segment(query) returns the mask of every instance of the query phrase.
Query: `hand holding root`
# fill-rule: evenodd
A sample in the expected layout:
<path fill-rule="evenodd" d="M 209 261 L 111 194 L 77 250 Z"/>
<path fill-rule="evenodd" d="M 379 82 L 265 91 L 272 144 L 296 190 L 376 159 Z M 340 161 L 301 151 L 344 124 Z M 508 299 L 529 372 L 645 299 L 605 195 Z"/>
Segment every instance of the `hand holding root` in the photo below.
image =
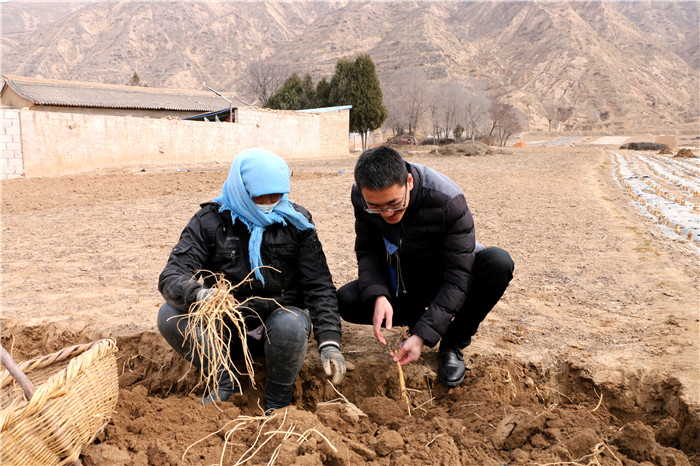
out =
<path fill-rule="evenodd" d="M 418 360 L 421 354 L 424 341 L 422 338 L 416 335 L 411 335 L 398 346 L 397 350 L 391 353 L 395 362 L 401 363 L 402 367 Z"/>

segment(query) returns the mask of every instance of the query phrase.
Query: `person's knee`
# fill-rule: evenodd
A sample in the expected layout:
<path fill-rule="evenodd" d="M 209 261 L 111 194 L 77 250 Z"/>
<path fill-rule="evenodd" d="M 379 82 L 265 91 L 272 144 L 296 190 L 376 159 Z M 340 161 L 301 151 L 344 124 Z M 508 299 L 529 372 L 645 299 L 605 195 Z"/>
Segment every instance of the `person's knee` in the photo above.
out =
<path fill-rule="evenodd" d="M 177 332 L 178 322 L 182 313 L 167 303 L 164 303 L 159 310 L 157 318 L 157 326 L 160 333 L 164 336 L 172 334 L 173 332 Z"/>
<path fill-rule="evenodd" d="M 180 354 L 190 359 L 185 343 L 185 331 L 187 324 L 187 314 L 182 314 L 180 311 L 166 303 L 161 306 L 158 313 L 157 320 L 158 330 L 168 344 Z"/>
<path fill-rule="evenodd" d="M 511 257 L 509 253 L 503 249 L 497 248 L 494 261 L 496 265 L 496 267 L 507 280 L 508 281 L 512 280 L 514 269 L 514 262 Z"/>
<path fill-rule="evenodd" d="M 336 295 L 339 313 L 343 320 L 349 320 L 350 313 L 357 310 L 356 309 L 361 301 L 359 294 L 359 285 L 357 281 L 353 281 L 344 285 L 337 290 Z"/>
<path fill-rule="evenodd" d="M 507 285 L 513 277 L 514 267 L 514 263 L 509 253 L 503 249 L 495 247 L 491 247 L 486 249 L 480 253 L 482 261 L 481 268 L 488 280 L 503 283 Z"/>
<path fill-rule="evenodd" d="M 267 330 L 271 340 L 275 340 L 279 339 L 287 341 L 307 341 L 311 328 L 309 317 L 300 309 L 293 307 L 287 308 L 280 308 L 272 312 L 266 321 Z"/>

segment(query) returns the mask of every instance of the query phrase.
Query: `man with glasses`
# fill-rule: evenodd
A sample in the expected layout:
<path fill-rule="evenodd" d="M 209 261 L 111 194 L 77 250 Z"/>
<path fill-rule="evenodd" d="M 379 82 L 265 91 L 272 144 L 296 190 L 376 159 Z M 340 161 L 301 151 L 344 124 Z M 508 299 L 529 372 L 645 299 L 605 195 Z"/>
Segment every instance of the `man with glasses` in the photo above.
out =
<path fill-rule="evenodd" d="M 462 350 L 469 344 L 479 325 L 501 297 L 512 278 L 514 264 L 506 250 L 494 247 L 485 248 L 476 241 L 472 216 L 461 189 L 445 175 L 422 165 L 405 162 L 397 151 L 388 147 L 377 147 L 365 151 L 356 162 L 351 199 L 354 208 L 356 237 L 355 250 L 358 262 L 358 279 L 341 287 L 337 294 L 340 316 L 348 322 L 373 325 L 373 332 L 379 343 L 388 344 L 381 330 L 383 324 L 389 330 L 394 325 L 408 326 L 410 334 L 394 355 L 394 360 L 406 365 L 418 360 L 425 344 L 433 348 L 440 341 L 438 378 L 448 387 L 455 387 L 461 384 L 466 376 Z"/>

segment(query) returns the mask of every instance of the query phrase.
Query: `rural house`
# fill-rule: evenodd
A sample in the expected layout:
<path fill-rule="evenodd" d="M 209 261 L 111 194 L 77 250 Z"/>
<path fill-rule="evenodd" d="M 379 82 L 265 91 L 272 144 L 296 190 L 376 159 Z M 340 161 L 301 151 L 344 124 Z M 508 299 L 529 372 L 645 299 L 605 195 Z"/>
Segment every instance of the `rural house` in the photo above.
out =
<path fill-rule="evenodd" d="M 229 163 L 242 150 L 253 147 L 261 147 L 272 151 L 286 159 L 299 158 L 321 158 L 348 155 L 349 114 L 350 106 L 294 111 L 273 110 L 232 103 L 211 92 L 173 90 L 4 76 L 5 80 L 2 91 L 2 107 L 0 178 L 54 176 L 106 169 L 153 165 L 174 166 L 195 163 Z M 232 108 L 233 122 L 225 122 Z"/>
<path fill-rule="evenodd" d="M 2 104 L 13 108 L 52 112 L 160 118 L 171 117 L 183 118 L 206 112 L 229 108 L 229 104 L 226 100 L 210 91 L 179 90 L 84 82 L 52 80 L 3 75 L 4 82 L 1 93 Z M 232 99 L 234 108 L 240 104 Z"/>

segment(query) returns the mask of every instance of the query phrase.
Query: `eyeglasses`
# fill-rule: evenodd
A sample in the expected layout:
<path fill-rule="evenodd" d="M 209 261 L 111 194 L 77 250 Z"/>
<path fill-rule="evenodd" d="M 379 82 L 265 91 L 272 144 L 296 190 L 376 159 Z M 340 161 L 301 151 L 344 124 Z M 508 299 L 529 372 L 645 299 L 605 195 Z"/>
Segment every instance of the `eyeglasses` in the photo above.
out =
<path fill-rule="evenodd" d="M 365 207 L 364 211 L 371 214 L 380 214 L 384 212 L 390 213 L 402 210 L 406 208 L 407 195 L 408 191 L 408 186 L 407 184 L 403 200 L 400 205 L 395 204 L 391 206 L 384 208 L 373 208 Z M 367 206 L 367 201 L 363 199 Z"/>

